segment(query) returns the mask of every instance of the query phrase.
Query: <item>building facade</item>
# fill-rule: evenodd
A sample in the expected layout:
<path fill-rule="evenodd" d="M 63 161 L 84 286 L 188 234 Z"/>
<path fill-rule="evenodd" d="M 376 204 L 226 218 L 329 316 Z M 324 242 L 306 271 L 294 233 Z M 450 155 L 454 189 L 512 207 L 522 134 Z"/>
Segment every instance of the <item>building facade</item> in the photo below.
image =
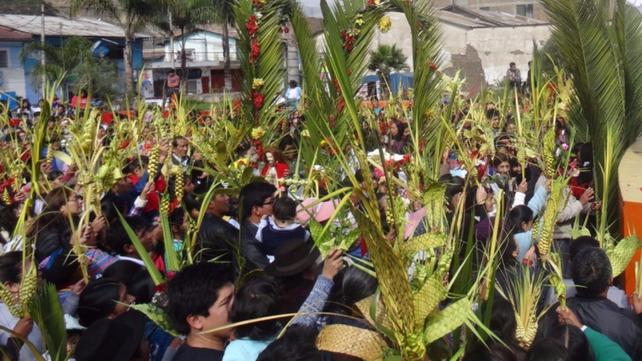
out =
<path fill-rule="evenodd" d="M 35 53 L 29 54 L 23 63 L 19 56 L 20 51 L 26 42 L 39 41 L 42 29 L 40 16 L 30 15 L 14 15 L 0 14 L 0 70 L 2 81 L 0 85 L 0 92 L 13 93 L 18 97 L 27 98 L 32 104 L 36 103 L 42 96 L 39 86 L 39 79 L 35 79 L 32 75 L 32 71 L 36 65 L 40 63 L 40 55 Z M 117 63 L 123 79 L 125 75 L 124 68 L 124 59 L 125 35 L 122 28 L 99 20 L 86 18 L 70 19 L 52 16 L 44 16 L 44 26 L 45 41 L 55 46 L 60 44 L 70 37 L 75 36 L 85 37 L 94 42 L 94 48 L 103 50 L 106 58 Z M 132 43 L 134 76 L 136 80 L 138 73 L 142 67 L 142 39 L 144 35 L 139 34 Z"/>

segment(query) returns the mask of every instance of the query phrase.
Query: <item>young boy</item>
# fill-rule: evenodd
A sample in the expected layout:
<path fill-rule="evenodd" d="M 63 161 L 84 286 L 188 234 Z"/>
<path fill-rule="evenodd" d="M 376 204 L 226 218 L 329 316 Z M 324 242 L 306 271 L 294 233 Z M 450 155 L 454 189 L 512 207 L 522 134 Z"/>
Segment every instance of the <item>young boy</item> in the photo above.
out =
<path fill-rule="evenodd" d="M 185 342 L 176 352 L 173 361 L 219 361 L 223 358 L 225 343 L 230 336 L 231 328 L 215 332 L 201 333 L 210 330 L 229 324 L 229 314 L 231 310 L 234 298 L 234 287 L 229 266 L 214 263 L 202 262 L 183 268 L 170 282 L 168 286 L 168 303 L 167 312 L 173 323 L 175 330 L 186 337 Z"/>
<path fill-rule="evenodd" d="M 275 200 L 273 206 L 273 213 L 272 217 L 265 217 L 259 224 L 256 239 L 263 244 L 263 248 L 266 255 L 273 256 L 278 246 L 292 239 L 302 239 L 307 242 L 310 237 L 310 233 L 298 224 L 294 222 L 297 214 L 297 205 L 294 200 L 283 195 Z"/>

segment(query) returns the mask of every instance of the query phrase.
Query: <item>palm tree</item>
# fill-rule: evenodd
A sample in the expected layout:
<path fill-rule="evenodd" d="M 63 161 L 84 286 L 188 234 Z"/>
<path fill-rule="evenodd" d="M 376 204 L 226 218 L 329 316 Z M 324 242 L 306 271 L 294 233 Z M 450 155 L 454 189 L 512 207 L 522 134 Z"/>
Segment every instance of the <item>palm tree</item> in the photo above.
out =
<path fill-rule="evenodd" d="M 125 65 L 126 83 L 127 92 L 130 93 L 134 90 L 132 42 L 136 34 L 149 24 L 157 13 L 157 9 L 167 4 L 171 0 L 159 0 L 152 4 L 146 0 L 73 0 L 70 9 L 71 16 L 77 15 L 81 9 L 92 10 L 102 14 L 116 22 L 123 28 L 125 35 L 124 61 Z"/>
<path fill-rule="evenodd" d="M 393 70 L 398 72 L 408 67 L 407 58 L 403 53 L 401 49 L 397 48 L 396 45 L 379 45 L 376 51 L 370 51 L 370 61 L 368 69 L 372 71 L 376 71 L 379 78 L 385 83 L 385 87 L 390 92 L 390 76 Z"/>
<path fill-rule="evenodd" d="M 43 74 L 50 83 L 58 80 L 65 91 L 69 76 L 80 64 L 94 63 L 95 59 L 91 50 L 92 42 L 86 38 L 80 37 L 70 37 L 62 42 L 61 46 L 55 46 L 48 43 L 41 43 L 38 41 L 27 43 L 22 49 L 19 56 L 23 65 L 30 54 L 37 51 L 44 52 L 46 60 L 46 65 L 38 63 L 32 71 L 32 75 L 37 83 L 41 78 Z M 63 91 L 62 97 L 65 97 L 67 92 Z"/>
<path fill-rule="evenodd" d="M 171 24 L 168 20 L 167 13 L 163 7 L 155 18 L 152 23 L 170 36 L 174 37 L 174 31 L 179 30 L 181 39 L 181 73 L 183 84 L 186 84 L 187 78 L 187 68 L 186 63 L 187 59 L 185 50 L 186 42 L 185 34 L 195 30 L 199 24 L 203 24 L 210 18 L 216 15 L 214 8 L 209 0 L 176 0 L 169 4 L 169 10 L 172 19 Z"/>
<path fill-rule="evenodd" d="M 212 4 L 215 10 L 215 20 L 220 23 L 222 27 L 222 40 L 224 63 L 224 73 L 225 89 L 231 89 L 232 87 L 231 65 L 229 37 L 229 26 L 234 26 L 235 22 L 233 6 L 236 0 L 212 0 Z"/>

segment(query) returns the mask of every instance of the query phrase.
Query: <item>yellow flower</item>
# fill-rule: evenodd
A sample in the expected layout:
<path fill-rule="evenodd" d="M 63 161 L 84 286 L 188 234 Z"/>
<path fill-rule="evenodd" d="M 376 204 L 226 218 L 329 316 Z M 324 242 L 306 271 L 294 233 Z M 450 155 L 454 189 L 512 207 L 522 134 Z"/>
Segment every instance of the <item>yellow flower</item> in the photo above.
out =
<path fill-rule="evenodd" d="M 391 26 L 391 21 L 390 17 L 386 16 L 384 17 L 383 17 L 379 20 L 378 25 L 379 28 L 382 33 L 386 33 L 390 30 Z"/>
<path fill-rule="evenodd" d="M 263 86 L 264 84 L 264 82 L 262 78 L 254 78 L 252 85 L 253 90 L 254 89 L 257 89 Z"/>
<path fill-rule="evenodd" d="M 259 128 L 253 128 L 251 132 L 251 137 L 256 140 L 260 139 L 265 133 L 265 132 L 263 129 Z"/>
<path fill-rule="evenodd" d="M 360 27 L 361 26 L 362 26 L 364 22 L 363 17 L 360 13 L 359 15 L 357 15 L 355 22 L 356 26 Z"/>
<path fill-rule="evenodd" d="M 301 132 L 301 136 L 304 137 L 309 137 L 310 135 L 309 130 L 305 129 Z"/>
<path fill-rule="evenodd" d="M 381 4 L 380 3 L 380 0 L 374 0 L 374 4 L 377 5 Z"/>
<path fill-rule="evenodd" d="M 322 140 L 320 143 L 320 146 L 323 147 L 327 145 L 327 141 L 326 140 Z"/>

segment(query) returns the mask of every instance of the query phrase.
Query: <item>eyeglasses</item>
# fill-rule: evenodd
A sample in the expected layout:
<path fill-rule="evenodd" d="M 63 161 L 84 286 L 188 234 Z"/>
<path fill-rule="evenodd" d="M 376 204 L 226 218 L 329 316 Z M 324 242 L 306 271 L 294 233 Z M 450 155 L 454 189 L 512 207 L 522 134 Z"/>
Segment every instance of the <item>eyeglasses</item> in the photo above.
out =
<path fill-rule="evenodd" d="M 78 202 L 82 201 L 83 198 L 81 197 L 73 197 L 68 199 L 68 202 Z"/>
<path fill-rule="evenodd" d="M 263 205 L 273 205 L 275 201 L 273 198 L 272 200 L 270 200 L 266 202 L 263 203 Z"/>

